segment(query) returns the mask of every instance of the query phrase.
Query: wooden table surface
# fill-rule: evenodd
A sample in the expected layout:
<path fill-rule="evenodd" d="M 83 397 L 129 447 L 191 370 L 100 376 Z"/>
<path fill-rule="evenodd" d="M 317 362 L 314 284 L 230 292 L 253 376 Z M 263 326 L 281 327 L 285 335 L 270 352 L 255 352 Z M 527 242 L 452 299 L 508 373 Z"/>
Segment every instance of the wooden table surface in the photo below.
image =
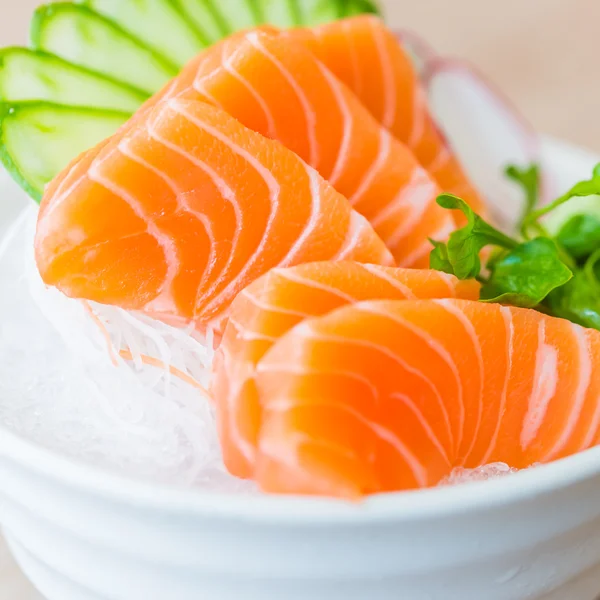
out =
<path fill-rule="evenodd" d="M 388 0 L 383 2 L 390 24 L 414 29 L 430 40 L 438 50 L 446 54 L 471 60 L 518 106 L 526 117 L 540 130 L 600 151 L 600 119 L 597 114 L 600 103 L 600 79 L 598 72 L 600 41 L 597 30 L 600 19 L 600 2 L 596 0 L 504 0 L 500 3 L 489 0 Z M 34 0 L 0 0 L 2 11 L 0 18 L 0 46 L 25 43 L 30 11 L 39 3 Z M 39 600 L 20 575 L 0 542 L 0 600 Z"/>

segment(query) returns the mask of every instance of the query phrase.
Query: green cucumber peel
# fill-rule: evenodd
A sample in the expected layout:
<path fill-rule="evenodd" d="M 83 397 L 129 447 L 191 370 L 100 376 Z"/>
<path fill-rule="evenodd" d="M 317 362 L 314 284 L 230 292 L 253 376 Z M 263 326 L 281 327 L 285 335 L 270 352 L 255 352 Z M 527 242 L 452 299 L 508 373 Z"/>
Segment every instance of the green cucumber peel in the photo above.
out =
<path fill-rule="evenodd" d="M 170 62 L 142 41 L 133 36 L 117 24 L 84 5 L 62 2 L 57 4 L 42 5 L 35 11 L 31 26 L 31 42 L 33 48 L 55 54 L 68 61 L 142 89 L 149 94 L 153 94 L 179 71 L 179 66 Z M 140 72 L 146 83 L 141 83 Z M 116 57 L 111 51 L 118 52 Z"/>
<path fill-rule="evenodd" d="M 122 83 L 43 51 L 17 47 L 0 49 L 0 100 L 9 103 L 17 103 L 36 100 L 78 106 L 95 106 L 102 108 L 128 111 L 132 113 L 148 98 L 148 94 L 132 86 Z"/>
<path fill-rule="evenodd" d="M 126 112 L 82 107 L 65 106 L 48 102 L 24 102 L 14 104 L 0 103 L 0 159 L 14 179 L 21 185 L 33 199 L 39 202 L 43 194 L 45 186 L 55 175 L 63 169 L 79 154 L 100 142 L 127 120 L 131 114 Z M 36 153 L 30 152 L 35 147 Z"/>

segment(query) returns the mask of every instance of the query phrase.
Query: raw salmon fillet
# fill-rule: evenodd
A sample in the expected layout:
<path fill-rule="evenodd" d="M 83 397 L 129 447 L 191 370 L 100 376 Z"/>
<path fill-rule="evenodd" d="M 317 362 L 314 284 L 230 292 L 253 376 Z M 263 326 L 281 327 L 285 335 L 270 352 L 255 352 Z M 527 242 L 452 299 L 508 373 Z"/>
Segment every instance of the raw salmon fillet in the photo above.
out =
<path fill-rule="evenodd" d="M 256 366 L 254 380 L 261 409 L 254 477 L 265 492 L 310 494 L 355 498 L 368 494 L 434 486 L 457 466 L 472 468 L 498 460 L 520 469 L 566 456 L 598 444 L 600 427 L 600 332 L 531 310 L 457 299 L 381 300 L 347 304 L 324 315 L 306 319 L 270 344 Z"/>
<path fill-rule="evenodd" d="M 428 109 L 424 91 L 421 86 L 409 55 L 402 47 L 395 35 L 375 16 L 363 15 L 328 23 L 312 28 L 299 28 L 286 31 L 286 35 L 305 44 L 325 66 L 350 88 L 379 122 L 412 150 L 421 163 L 437 180 L 442 190 L 460 196 L 476 211 L 485 216 L 485 205 L 480 195 L 468 178 L 432 119 Z M 457 214 L 459 222 L 464 222 Z"/>
<path fill-rule="evenodd" d="M 353 210 L 347 200 L 291 151 L 247 128 L 222 110 L 200 101 L 171 98 L 148 108 L 110 138 L 77 159 L 48 187 L 40 211 L 35 243 L 37 265 L 45 283 L 60 289 L 66 295 L 144 312 L 170 322 L 210 325 L 221 320 L 237 293 L 271 268 L 318 260 L 347 260 L 392 265 L 393 258 L 366 219 Z"/>
<path fill-rule="evenodd" d="M 173 97 L 203 100 L 222 108 L 249 128 L 282 143 L 314 168 L 350 201 L 351 205 L 368 219 L 392 252 L 398 265 L 427 267 L 431 245 L 428 239 L 444 240 L 454 228 L 452 214 L 438 206 L 434 200 L 442 191 L 405 145 L 393 137 L 369 112 L 349 89 L 342 83 L 302 45 L 268 28 L 261 29 L 237 33 L 193 59 L 182 72 L 151 104 Z"/>
<path fill-rule="evenodd" d="M 389 268 L 343 261 L 314 263 L 285 269 L 274 269 L 243 290 L 232 305 L 230 317 L 223 339 L 215 358 L 212 394 L 216 403 L 219 431 L 226 466 L 232 474 L 246 478 L 252 477 L 261 422 L 260 402 L 254 379 L 257 365 L 264 355 L 278 339 L 304 319 L 325 314 L 338 307 L 363 300 L 382 299 L 441 298 L 456 297 L 476 300 L 479 296 L 479 284 L 473 280 L 462 281 L 438 271 Z"/>

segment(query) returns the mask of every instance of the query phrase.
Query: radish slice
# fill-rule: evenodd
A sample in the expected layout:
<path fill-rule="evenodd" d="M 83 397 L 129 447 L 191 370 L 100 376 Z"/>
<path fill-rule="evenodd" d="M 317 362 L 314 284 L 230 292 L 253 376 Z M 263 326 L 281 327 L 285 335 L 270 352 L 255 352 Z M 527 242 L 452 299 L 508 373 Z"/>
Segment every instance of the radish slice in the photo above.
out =
<path fill-rule="evenodd" d="M 462 163 L 469 176 L 490 202 L 490 211 L 500 225 L 508 229 L 513 228 L 522 214 L 524 202 L 523 192 L 517 185 L 506 178 L 503 171 L 508 164 L 527 166 L 533 162 L 540 162 L 541 152 L 539 137 L 532 127 L 504 96 L 468 63 L 456 60 L 437 58 L 430 61 L 423 76 L 432 114 Z M 543 174 L 542 185 L 542 204 L 550 192 L 548 182 Z"/>
<path fill-rule="evenodd" d="M 414 31 L 408 30 L 398 30 L 396 34 L 403 48 L 407 50 L 411 57 L 417 71 L 420 76 L 426 72 L 429 63 L 437 58 L 437 54 L 433 47 L 427 41 Z"/>

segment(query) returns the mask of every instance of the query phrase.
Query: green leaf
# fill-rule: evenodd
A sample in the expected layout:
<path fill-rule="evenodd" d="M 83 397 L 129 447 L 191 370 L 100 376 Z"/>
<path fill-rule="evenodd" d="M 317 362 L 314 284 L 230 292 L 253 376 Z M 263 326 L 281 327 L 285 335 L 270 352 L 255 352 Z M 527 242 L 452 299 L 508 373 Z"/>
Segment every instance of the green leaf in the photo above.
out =
<path fill-rule="evenodd" d="M 572 272 L 561 259 L 556 244 L 548 238 L 540 237 L 531 241 L 521 244 L 493 263 L 493 269 L 490 277 L 481 290 L 481 300 L 531 308 L 541 303 L 551 291 L 567 283 L 573 276 Z"/>
<path fill-rule="evenodd" d="M 520 221 L 521 224 L 528 215 L 535 207 L 538 203 L 539 199 L 540 175 L 539 167 L 535 163 L 525 168 L 515 165 L 510 165 L 506 168 L 505 173 L 507 177 L 522 187 L 525 197 L 525 204 Z"/>
<path fill-rule="evenodd" d="M 451 265 L 452 271 L 446 270 L 454 274 L 460 279 L 477 278 L 481 270 L 481 263 L 479 254 L 486 245 L 494 245 L 509 249 L 516 247 L 517 242 L 491 226 L 472 210 L 461 198 L 448 194 L 442 194 L 437 199 L 437 203 L 444 208 L 462 211 L 467 218 L 467 224 L 462 228 L 452 233 L 446 245 L 445 257 L 437 246 L 435 250 L 436 254 L 435 261 L 442 259 L 446 260 Z"/>
<path fill-rule="evenodd" d="M 563 225 L 558 234 L 557 239 L 562 246 L 576 259 L 584 259 L 600 248 L 600 219 L 592 215 L 586 214 L 580 214 L 572 217 Z"/>
<path fill-rule="evenodd" d="M 522 229 L 524 233 L 531 227 L 535 226 L 538 220 L 573 198 L 600 195 L 600 163 L 594 167 L 591 179 L 582 181 L 576 184 L 566 193 L 553 202 L 542 208 L 531 212 L 524 220 Z"/>
<path fill-rule="evenodd" d="M 447 245 L 444 243 L 436 241 L 430 238 L 429 241 L 433 244 L 434 248 L 430 254 L 430 268 L 434 270 L 445 272 L 445 273 L 454 274 L 454 270 L 448 258 L 448 252 Z"/>
<path fill-rule="evenodd" d="M 573 278 L 565 285 L 551 292 L 544 303 L 554 316 L 561 317 L 583 326 L 600 330 L 600 284 L 596 267 L 600 257 L 600 253 L 596 253 L 586 264 L 584 269 L 577 270 Z"/>

